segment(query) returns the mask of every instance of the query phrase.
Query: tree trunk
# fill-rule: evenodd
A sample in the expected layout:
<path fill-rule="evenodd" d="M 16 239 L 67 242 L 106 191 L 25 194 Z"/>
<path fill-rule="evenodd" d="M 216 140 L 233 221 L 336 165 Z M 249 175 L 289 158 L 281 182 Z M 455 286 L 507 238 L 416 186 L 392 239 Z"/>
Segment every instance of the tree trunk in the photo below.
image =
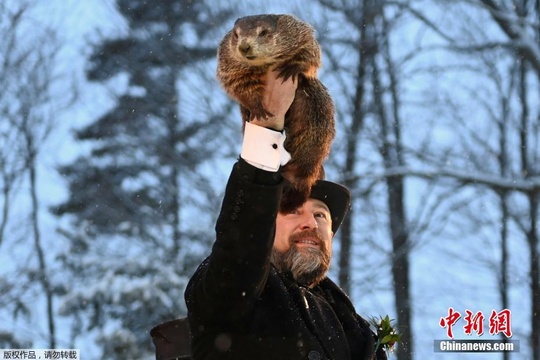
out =
<path fill-rule="evenodd" d="M 502 309 L 509 309 L 508 293 L 509 289 L 508 282 L 508 263 L 509 259 L 508 248 L 508 231 L 507 220 L 509 216 L 508 206 L 505 192 L 504 194 L 500 194 L 501 210 L 501 229 L 500 233 L 501 241 L 501 254 L 500 281 L 499 288 L 501 300 L 501 305 Z M 502 352 L 503 360 L 508 360 L 510 357 L 510 352 Z M 507 344 L 508 339 L 503 333 L 502 338 L 502 342 Z"/>
<path fill-rule="evenodd" d="M 538 219 L 538 196 L 533 192 L 528 194 L 529 210 L 529 224 L 526 236 L 529 247 L 530 268 L 529 272 L 531 292 L 531 330 L 530 341 L 532 349 L 533 359 L 540 359 L 540 280 L 539 257 L 539 243 L 536 223 Z M 525 59 L 520 62 L 520 69 L 519 88 L 522 110 L 520 128 L 520 155 L 522 175 L 527 179 L 530 175 L 531 162 L 529 159 L 529 143 L 528 139 L 529 119 L 528 92 L 527 81 L 528 63 Z M 540 79 L 540 73 L 537 74 Z"/>
<path fill-rule="evenodd" d="M 168 160 L 171 171 L 167 182 L 170 182 L 171 209 L 169 209 L 171 218 L 172 237 L 172 248 L 171 257 L 173 262 L 178 257 L 181 246 L 180 201 L 180 181 L 179 177 L 181 164 L 176 157 L 177 152 L 176 147 L 178 139 L 178 126 L 179 120 L 177 115 L 178 99 L 176 86 L 176 78 L 175 74 L 178 70 L 173 67 L 169 70 L 171 74 L 168 78 L 166 86 L 161 89 L 167 92 L 166 98 L 169 100 L 164 106 L 166 106 L 165 113 L 163 117 L 168 130 L 169 152 L 173 156 L 169 156 Z"/>
<path fill-rule="evenodd" d="M 372 39 L 368 38 L 368 32 L 367 28 L 372 25 L 372 19 L 365 10 L 368 6 L 369 0 L 363 0 L 363 7 L 362 15 L 358 26 L 360 34 L 358 42 L 359 55 L 357 71 L 356 89 L 355 89 L 352 119 L 347 138 L 345 160 L 345 178 L 344 185 L 350 189 L 355 189 L 357 186 L 357 177 L 353 176 L 354 172 L 354 168 L 357 161 L 358 140 L 362 128 L 365 115 L 365 111 L 363 106 L 365 91 L 365 83 L 367 70 L 368 58 L 374 57 Z M 350 293 L 351 286 L 350 281 L 351 263 L 352 225 L 352 219 L 354 219 L 354 208 L 351 208 L 341 227 L 341 237 L 339 261 L 339 272 L 338 279 L 340 285 L 346 293 Z"/>
<path fill-rule="evenodd" d="M 406 223 L 406 216 L 404 194 L 404 180 L 403 176 L 392 176 L 386 178 L 387 190 L 387 200 L 389 215 L 390 234 L 392 239 L 392 269 L 394 293 L 397 315 L 398 329 L 402 336 L 402 342 L 398 349 L 397 356 L 399 360 L 408 360 L 412 359 L 412 348 L 411 310 L 410 295 L 409 272 L 409 239 Z M 391 144 L 387 139 L 388 135 L 386 132 L 381 152 L 387 169 L 394 167 L 402 166 L 397 155 L 401 149 L 398 143 Z M 384 129 L 388 127 L 389 119 L 387 119 L 382 108 L 378 106 L 381 125 Z"/>
<path fill-rule="evenodd" d="M 38 264 L 40 273 L 38 278 L 43 288 L 46 302 L 46 308 L 49 342 L 49 348 L 52 349 L 56 348 L 55 322 L 53 304 L 53 291 L 49 280 L 44 251 L 41 241 L 41 236 L 38 216 L 39 206 L 36 184 L 36 170 L 35 161 L 36 153 L 31 133 L 25 133 L 28 156 L 28 165 L 30 187 L 31 203 L 31 219 L 34 241 L 35 248 L 38 258 Z M 24 131 L 30 131 L 29 128 Z"/>
<path fill-rule="evenodd" d="M 509 277 L 508 268 L 509 259 L 508 238 L 508 221 L 510 214 L 508 203 L 508 191 L 505 190 L 497 192 L 499 199 L 501 215 L 500 222 L 501 226 L 500 231 L 500 248 L 501 254 L 499 280 L 499 290 L 502 309 L 509 309 L 509 285 L 508 281 Z M 500 174 L 503 179 L 508 176 L 508 169 L 507 142 L 508 132 L 506 126 L 509 120 L 509 113 L 510 109 L 508 97 L 501 94 L 501 103 L 502 115 L 497 122 L 499 133 L 499 150 L 497 159 L 499 164 Z M 510 356 L 510 352 L 502 352 L 503 360 L 509 360 Z M 504 344 L 508 343 L 508 338 L 503 334 L 501 334 L 501 339 Z"/>
<path fill-rule="evenodd" d="M 386 178 L 390 233 L 392 240 L 392 268 L 394 295 L 397 314 L 398 329 L 402 337 L 402 342 L 398 348 L 397 355 L 398 360 L 412 360 L 413 347 L 412 339 L 409 264 L 409 237 L 406 218 L 404 180 L 404 176 L 390 176 Z M 387 39 L 378 41 L 382 47 L 382 54 L 386 62 L 390 82 L 389 86 L 391 102 L 389 106 L 391 110 L 391 116 L 386 110 L 383 98 L 383 87 L 380 80 L 381 75 L 377 63 L 373 60 L 373 87 L 375 107 L 379 118 L 381 130 L 381 144 L 380 149 L 385 168 L 401 167 L 405 165 L 402 155 L 401 138 L 401 124 L 399 112 L 400 104 L 397 88 L 397 77 L 390 56 Z M 385 34 L 385 21 L 381 16 L 381 21 L 384 27 L 380 33 Z"/>
<path fill-rule="evenodd" d="M 412 359 L 412 351 L 413 347 L 412 342 L 411 315 L 409 274 L 409 266 L 408 235 L 405 222 L 404 193 L 404 185 L 402 177 L 392 177 L 387 179 L 388 199 L 388 204 L 390 216 L 390 225 L 393 249 L 392 256 L 392 269 L 395 305 L 396 304 L 398 328 L 402 336 L 402 342 L 399 347 L 397 354 L 398 360 L 408 360 Z"/>
<path fill-rule="evenodd" d="M 531 338 L 530 340 L 533 354 L 532 359 L 540 359 L 540 268 L 539 263 L 540 259 L 539 252 L 539 247 L 540 243 L 538 237 L 537 224 L 538 216 L 539 196 L 533 193 L 529 195 L 530 217 L 530 228 L 527 237 L 530 253 L 530 273 L 531 295 Z"/>
<path fill-rule="evenodd" d="M 4 235 L 8 220 L 9 214 L 9 204 L 11 188 L 11 184 L 7 181 L 10 181 L 6 179 L 3 186 L 2 191 L 2 196 L 4 200 L 2 207 L 2 214 L 0 218 L 0 248 L 4 239 Z"/>

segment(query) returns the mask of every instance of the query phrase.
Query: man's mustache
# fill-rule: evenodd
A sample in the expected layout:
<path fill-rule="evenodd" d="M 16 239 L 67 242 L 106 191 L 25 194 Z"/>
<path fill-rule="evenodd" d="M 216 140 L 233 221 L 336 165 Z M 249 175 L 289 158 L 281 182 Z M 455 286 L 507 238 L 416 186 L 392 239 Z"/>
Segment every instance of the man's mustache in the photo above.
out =
<path fill-rule="evenodd" d="M 301 232 L 293 234 L 290 236 L 289 241 L 291 245 L 295 243 L 296 242 L 306 239 L 315 239 L 318 245 L 322 247 L 324 240 L 320 234 L 314 229 L 310 230 L 305 230 Z"/>

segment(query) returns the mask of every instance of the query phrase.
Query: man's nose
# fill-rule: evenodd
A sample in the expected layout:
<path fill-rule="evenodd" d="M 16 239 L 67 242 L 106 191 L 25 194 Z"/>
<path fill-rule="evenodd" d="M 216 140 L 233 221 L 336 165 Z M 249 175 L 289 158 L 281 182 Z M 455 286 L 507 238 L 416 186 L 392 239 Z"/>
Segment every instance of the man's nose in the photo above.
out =
<path fill-rule="evenodd" d="M 313 214 L 312 213 L 304 212 L 304 213 L 301 218 L 301 222 L 300 227 L 303 229 L 315 229 L 319 226 Z"/>

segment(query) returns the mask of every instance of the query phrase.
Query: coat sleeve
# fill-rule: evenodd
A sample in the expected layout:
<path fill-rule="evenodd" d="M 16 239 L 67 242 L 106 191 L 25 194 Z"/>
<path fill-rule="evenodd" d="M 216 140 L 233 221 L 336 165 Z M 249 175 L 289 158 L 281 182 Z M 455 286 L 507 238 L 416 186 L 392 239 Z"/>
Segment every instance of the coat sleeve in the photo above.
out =
<path fill-rule="evenodd" d="M 206 323 L 214 321 L 219 322 L 235 319 L 244 315 L 262 292 L 270 269 L 270 257 L 274 239 L 275 221 L 279 208 L 284 179 L 279 174 L 257 169 L 240 158 L 233 168 L 227 184 L 221 209 L 216 225 L 216 238 L 211 254 L 199 267 L 186 288 L 185 297 L 188 310 L 202 321 Z"/>

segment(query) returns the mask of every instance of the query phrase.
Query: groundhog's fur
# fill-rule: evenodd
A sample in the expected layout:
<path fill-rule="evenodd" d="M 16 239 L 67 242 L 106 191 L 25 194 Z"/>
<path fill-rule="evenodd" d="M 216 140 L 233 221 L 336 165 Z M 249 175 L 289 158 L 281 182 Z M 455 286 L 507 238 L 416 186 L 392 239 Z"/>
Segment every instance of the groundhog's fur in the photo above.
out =
<path fill-rule="evenodd" d="M 299 206 L 306 200 L 315 181 L 320 178 L 324 178 L 323 163 L 329 154 L 331 144 L 335 135 L 334 106 L 332 99 L 324 85 L 317 78 L 317 71 L 321 64 L 321 50 L 315 38 L 313 28 L 308 24 L 290 15 L 276 15 L 264 14 L 244 17 L 237 20 L 232 30 L 225 35 L 218 48 L 218 58 L 217 77 L 228 94 L 239 102 L 243 120 L 250 121 L 254 118 L 262 120 L 272 115 L 262 105 L 264 89 L 264 76 L 270 70 L 278 70 L 283 80 L 292 77 L 299 82 L 294 101 L 286 115 L 284 127 L 287 135 L 285 147 L 292 157 L 291 161 L 282 169 L 282 173 L 291 181 L 293 186 L 285 192 L 281 210 L 290 211 Z"/>

